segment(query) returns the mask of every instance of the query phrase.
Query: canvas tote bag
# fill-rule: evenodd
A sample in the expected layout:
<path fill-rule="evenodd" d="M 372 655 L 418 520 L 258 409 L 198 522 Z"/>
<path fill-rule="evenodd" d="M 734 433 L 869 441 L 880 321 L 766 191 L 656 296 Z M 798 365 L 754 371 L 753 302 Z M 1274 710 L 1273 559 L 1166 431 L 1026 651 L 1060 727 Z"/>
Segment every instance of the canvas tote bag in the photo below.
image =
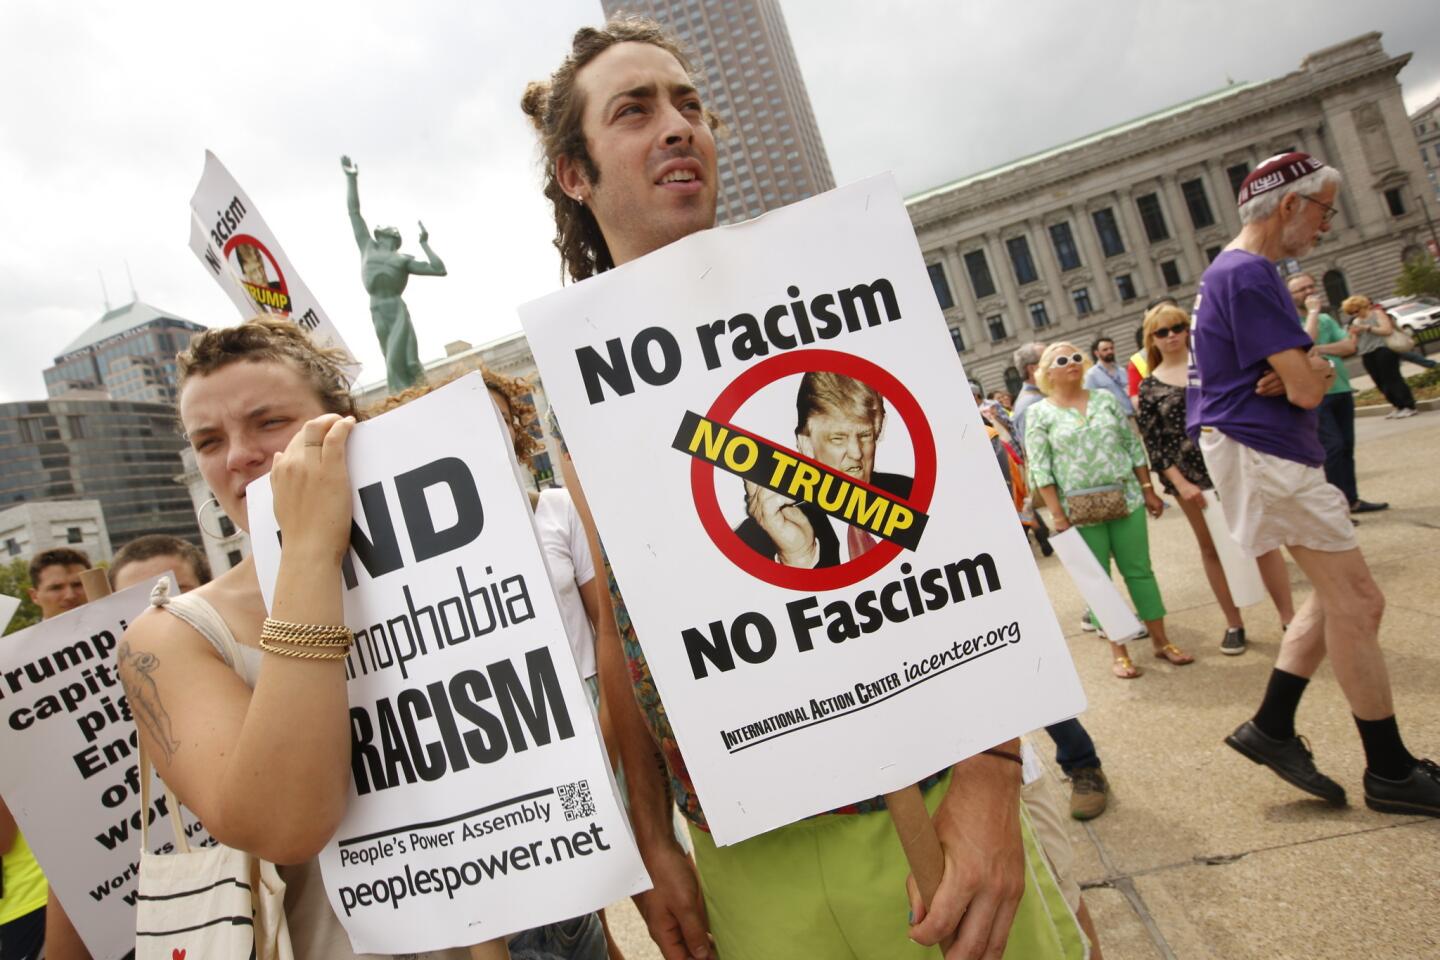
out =
<path fill-rule="evenodd" d="M 142 812 L 141 851 L 137 904 L 135 960 L 294 960 L 284 909 L 285 886 L 273 864 L 221 844 L 191 849 L 186 836 L 178 802 L 167 785 L 164 792 L 179 852 L 167 854 L 150 853 L 147 814 L 150 808 L 151 764 L 143 746 L 140 750 L 141 808 Z"/>

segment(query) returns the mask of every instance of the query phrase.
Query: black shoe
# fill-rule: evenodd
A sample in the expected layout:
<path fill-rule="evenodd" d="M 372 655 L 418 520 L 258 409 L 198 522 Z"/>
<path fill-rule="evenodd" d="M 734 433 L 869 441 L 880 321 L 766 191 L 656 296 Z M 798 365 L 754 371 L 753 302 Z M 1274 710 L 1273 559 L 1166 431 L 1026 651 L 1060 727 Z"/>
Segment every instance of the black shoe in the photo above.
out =
<path fill-rule="evenodd" d="M 1421 759 L 1404 780 L 1394 781 L 1375 776 L 1367 770 L 1363 777 L 1366 805 L 1371 809 L 1385 813 L 1408 814 L 1440 817 L 1440 766 L 1428 759 Z"/>
<path fill-rule="evenodd" d="M 1220 646 L 1222 654 L 1234 656 L 1245 653 L 1247 648 L 1245 632 L 1243 627 L 1227 629 Z"/>
<path fill-rule="evenodd" d="M 1359 514 L 1387 510 L 1390 505 L 1386 502 L 1375 503 L 1358 499 L 1350 505 L 1349 509 L 1352 514 Z"/>
<path fill-rule="evenodd" d="M 1317 770 L 1307 742 L 1297 736 L 1284 740 L 1277 740 L 1266 735 L 1251 721 L 1246 721 L 1225 739 L 1225 743 L 1254 762 L 1268 767 L 1285 781 L 1336 806 L 1344 806 L 1346 801 L 1343 787 Z"/>

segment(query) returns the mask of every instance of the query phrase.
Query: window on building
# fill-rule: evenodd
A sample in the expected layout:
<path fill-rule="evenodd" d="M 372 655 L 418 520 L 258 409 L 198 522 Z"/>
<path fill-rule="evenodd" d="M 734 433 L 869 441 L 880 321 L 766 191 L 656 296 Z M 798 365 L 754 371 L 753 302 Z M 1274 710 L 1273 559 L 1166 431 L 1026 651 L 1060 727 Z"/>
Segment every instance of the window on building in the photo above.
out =
<path fill-rule="evenodd" d="M 1138 295 L 1131 275 L 1127 274 L 1119 274 L 1114 279 L 1118 294 L 1123 302 L 1129 302 L 1135 300 Z"/>
<path fill-rule="evenodd" d="M 954 304 L 951 292 L 945 273 L 943 265 L 939 263 L 927 264 L 927 270 L 939 305 L 942 310 L 951 308 Z"/>
<path fill-rule="evenodd" d="M 1067 271 L 1081 267 L 1081 262 L 1077 247 L 1075 243 L 1069 222 L 1067 221 L 1051 225 L 1049 229 L 1050 234 L 1058 262 L 1062 271 Z"/>
<path fill-rule="evenodd" d="M 15 538 L 7 538 L 5 544 L 5 548 L 8 555 L 12 557 L 20 555 L 21 550 L 20 546 Z"/>
<path fill-rule="evenodd" d="M 1397 217 L 1403 215 L 1406 211 L 1402 189 L 1397 187 L 1388 189 L 1384 191 L 1384 196 L 1390 215 Z"/>
<path fill-rule="evenodd" d="M 970 277 L 972 288 L 976 297 L 981 298 L 993 295 L 996 290 L 988 265 L 985 254 L 983 250 L 974 250 L 965 254 L 963 259 Z"/>
<path fill-rule="evenodd" d="M 82 532 L 80 527 L 76 526 L 67 527 L 67 542 L 73 544 L 78 544 L 83 542 Z"/>
<path fill-rule="evenodd" d="M 1181 184 L 1182 193 L 1187 206 L 1190 218 L 1194 227 L 1200 229 L 1213 225 L 1215 221 L 1214 215 L 1206 193 L 1203 181 L 1198 178 L 1186 181 Z"/>
<path fill-rule="evenodd" d="M 1004 340 L 1007 334 L 1003 316 L 998 314 L 992 316 L 987 319 L 987 327 L 990 338 L 992 342 L 996 342 Z"/>
<path fill-rule="evenodd" d="M 227 562 L 231 568 L 236 566 L 241 563 L 243 558 L 241 550 L 233 550 L 228 552 L 226 556 Z"/>
<path fill-rule="evenodd" d="M 1036 281 L 1038 277 L 1028 245 L 1028 240 L 1024 235 L 1007 239 L 1006 245 L 1017 282 L 1022 286 Z"/>
<path fill-rule="evenodd" d="M 1110 257 L 1124 253 L 1125 249 L 1113 208 L 1107 207 L 1093 212 L 1092 217 L 1098 238 L 1105 256 Z"/>
<path fill-rule="evenodd" d="M 1154 192 L 1136 197 L 1136 205 L 1142 221 L 1142 225 L 1148 239 L 1152 243 L 1169 239 L 1169 233 L 1159 201 L 1158 197 Z"/>
<path fill-rule="evenodd" d="M 958 327 L 950 327 L 950 334 L 957 353 L 963 353 L 966 349 L 963 333 Z"/>
<path fill-rule="evenodd" d="M 1160 263 L 1161 272 L 1167 287 L 1172 288 L 1180 285 L 1182 281 L 1178 263 L 1174 260 L 1167 260 Z"/>
<path fill-rule="evenodd" d="M 1222 251 L 1222 247 L 1218 245 L 1209 247 L 1204 251 L 1207 258 L 1207 262 L 1214 262 L 1214 261 Z"/>
<path fill-rule="evenodd" d="M 1047 327 L 1051 324 L 1046 306 L 1043 301 L 1037 301 L 1029 304 L 1028 309 L 1033 329 L 1039 330 Z"/>
<path fill-rule="evenodd" d="M 1082 317 L 1086 316 L 1093 312 L 1093 307 L 1087 287 L 1078 287 L 1071 291 L 1071 296 L 1076 310 L 1077 316 Z"/>
<path fill-rule="evenodd" d="M 1239 192 L 1244 180 L 1248 175 L 1250 171 L 1248 164 L 1244 163 L 1240 163 L 1228 167 L 1226 171 L 1232 190 L 1232 194 L 1238 199 Z"/>
<path fill-rule="evenodd" d="M 219 520 L 219 526 L 222 532 L 222 537 L 229 537 L 235 534 L 236 528 L 231 520 L 227 515 L 221 514 Z"/>

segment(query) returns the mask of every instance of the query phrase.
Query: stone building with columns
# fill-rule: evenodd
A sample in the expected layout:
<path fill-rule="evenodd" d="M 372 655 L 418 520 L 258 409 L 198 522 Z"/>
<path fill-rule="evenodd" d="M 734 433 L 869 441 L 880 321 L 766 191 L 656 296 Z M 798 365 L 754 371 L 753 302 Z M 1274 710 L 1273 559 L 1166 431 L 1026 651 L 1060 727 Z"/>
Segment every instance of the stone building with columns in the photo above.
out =
<path fill-rule="evenodd" d="M 1274 80 L 1236 83 L 1181 104 L 911 197 L 906 202 L 941 306 L 969 375 L 987 391 L 1019 383 L 1009 357 L 1018 345 L 1033 340 L 1068 339 L 1086 348 L 1101 333 L 1115 339 L 1119 356 L 1129 356 L 1147 303 L 1169 295 L 1188 308 L 1203 270 L 1240 229 L 1234 198 L 1244 177 L 1264 158 L 1293 149 L 1308 151 L 1340 169 L 1345 176 L 1331 230 L 1303 262 L 1282 264 L 1282 270 L 1305 269 L 1320 279 L 1332 308 L 1352 292 L 1379 298 L 1392 294 L 1404 257 L 1425 241 L 1426 221 L 1415 197 L 1429 185 L 1397 79 L 1410 54 L 1387 55 L 1376 32 L 1311 53 L 1297 70 Z"/>

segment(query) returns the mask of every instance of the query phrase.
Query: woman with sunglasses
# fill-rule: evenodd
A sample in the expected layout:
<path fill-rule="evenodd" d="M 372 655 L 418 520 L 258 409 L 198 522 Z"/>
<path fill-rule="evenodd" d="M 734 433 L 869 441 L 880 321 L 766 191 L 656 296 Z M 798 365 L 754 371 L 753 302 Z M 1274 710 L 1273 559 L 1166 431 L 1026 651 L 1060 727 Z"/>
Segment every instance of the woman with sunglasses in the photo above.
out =
<path fill-rule="evenodd" d="M 1205 491 L 1214 488 L 1199 448 L 1186 432 L 1186 393 L 1189 359 L 1189 316 L 1174 304 L 1161 304 L 1147 313 L 1144 324 L 1144 347 L 1150 372 L 1140 385 L 1137 419 L 1152 466 L 1166 492 L 1175 498 L 1190 525 L 1199 546 L 1205 574 L 1228 625 L 1219 648 L 1224 655 L 1240 655 L 1247 649 L 1242 616 L 1232 597 L 1221 563 L 1203 513 L 1206 508 Z M 1258 558 L 1261 575 L 1284 626 L 1294 617 L 1288 570 L 1278 548 Z"/>
<path fill-rule="evenodd" d="M 1113 556 L 1140 617 L 1148 630 L 1156 657 L 1178 666 L 1193 663 L 1193 657 L 1168 641 L 1163 617 L 1166 612 L 1150 562 L 1146 513 L 1158 518 L 1164 505 L 1153 488 L 1143 448 L 1118 400 L 1106 390 L 1087 391 L 1084 386 L 1085 355 L 1071 343 L 1059 342 L 1044 349 L 1035 380 L 1047 399 L 1033 404 L 1027 414 L 1025 437 L 1032 489 L 1037 487 L 1060 532 L 1074 525 L 1106 571 Z M 1125 643 L 1111 640 L 1112 672 L 1120 679 L 1134 679 L 1142 674 L 1130 658 Z"/>

